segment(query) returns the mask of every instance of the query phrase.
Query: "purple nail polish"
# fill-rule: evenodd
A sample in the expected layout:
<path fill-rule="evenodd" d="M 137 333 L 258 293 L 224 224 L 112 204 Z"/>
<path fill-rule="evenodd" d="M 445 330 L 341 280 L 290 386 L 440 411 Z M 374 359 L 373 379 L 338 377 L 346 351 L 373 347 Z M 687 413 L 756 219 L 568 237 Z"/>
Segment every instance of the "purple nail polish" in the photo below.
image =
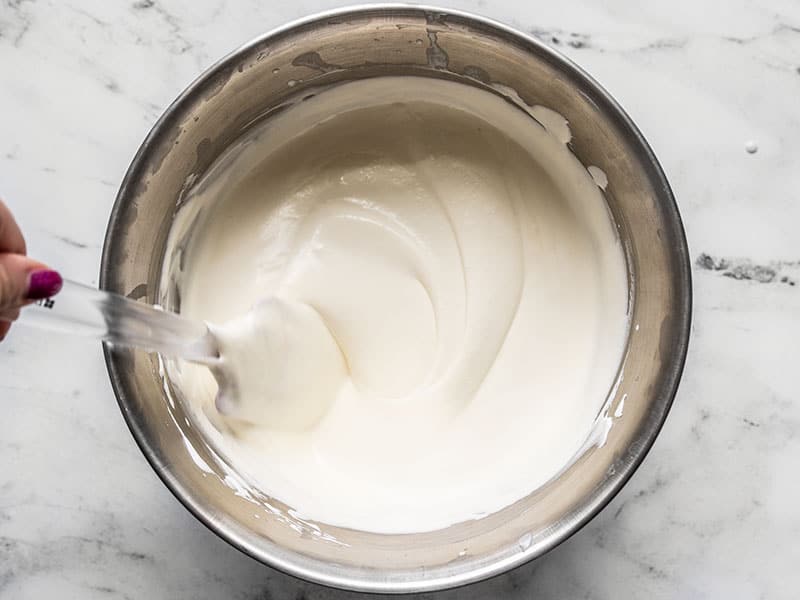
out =
<path fill-rule="evenodd" d="M 29 285 L 26 298 L 30 300 L 36 300 L 50 297 L 54 295 L 62 288 L 63 280 L 58 272 L 51 270 L 42 270 L 31 273 L 29 280 Z"/>

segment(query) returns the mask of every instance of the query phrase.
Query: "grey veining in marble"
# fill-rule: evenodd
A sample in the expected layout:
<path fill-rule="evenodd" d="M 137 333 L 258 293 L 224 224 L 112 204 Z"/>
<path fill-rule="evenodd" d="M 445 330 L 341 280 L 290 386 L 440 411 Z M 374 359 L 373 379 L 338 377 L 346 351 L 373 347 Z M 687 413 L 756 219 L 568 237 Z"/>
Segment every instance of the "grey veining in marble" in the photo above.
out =
<path fill-rule="evenodd" d="M 800 4 L 794 0 L 755 1 L 683 0 L 656 3 L 621 0 L 540 2 L 464 0 L 456 6 L 496 18 L 544 40 L 582 65 L 616 96 L 650 140 L 673 185 L 685 222 L 695 268 L 694 330 L 684 380 L 668 422 L 648 458 L 621 494 L 585 529 L 545 557 L 504 576 L 471 587 L 425 598 L 597 599 L 636 598 L 722 599 L 795 598 L 800 588 L 800 369 L 797 364 L 800 324 Z M 96 345 L 17 328 L 0 350 L 0 598 L 173 599 L 345 599 L 353 596 L 302 583 L 260 565 L 231 548 L 200 525 L 171 497 L 146 464 L 121 419 Z M 203 68 L 244 41 L 282 23 L 340 3 L 323 0 L 284 2 L 204 0 L 0 0 L 0 190 L 25 230 L 32 254 L 59 267 L 68 277 L 96 284 L 103 233 L 116 189 L 135 150 L 162 110 Z"/>

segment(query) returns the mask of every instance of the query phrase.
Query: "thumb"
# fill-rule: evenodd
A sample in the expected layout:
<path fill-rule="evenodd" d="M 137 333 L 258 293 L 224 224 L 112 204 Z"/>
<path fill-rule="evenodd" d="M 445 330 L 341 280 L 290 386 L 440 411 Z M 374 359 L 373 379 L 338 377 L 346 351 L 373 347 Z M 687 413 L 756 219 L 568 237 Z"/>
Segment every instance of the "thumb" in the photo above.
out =
<path fill-rule="evenodd" d="M 60 275 L 55 271 L 49 270 L 46 266 L 23 255 L 10 253 L 0 253 L 0 312 L 12 310 L 23 306 L 30 300 L 35 300 L 44 298 L 54 295 L 61 289 L 63 281 Z"/>

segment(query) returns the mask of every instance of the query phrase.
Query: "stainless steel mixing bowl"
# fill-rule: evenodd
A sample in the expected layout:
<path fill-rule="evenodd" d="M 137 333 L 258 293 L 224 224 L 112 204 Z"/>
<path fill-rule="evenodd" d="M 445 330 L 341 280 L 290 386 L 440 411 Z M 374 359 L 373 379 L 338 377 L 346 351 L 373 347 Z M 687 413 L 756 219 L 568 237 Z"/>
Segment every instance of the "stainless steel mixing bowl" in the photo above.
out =
<path fill-rule="evenodd" d="M 653 153 L 633 123 L 611 97 L 583 71 L 544 44 L 497 23 L 456 11 L 405 5 L 377 5 L 338 10 L 296 22 L 248 43 L 205 72 L 169 107 L 140 148 L 121 186 L 109 223 L 102 259 L 100 287 L 155 303 L 166 240 L 174 214 L 189 187 L 229 145 L 253 125 L 321 87 L 359 78 L 404 74 L 448 79 L 493 91 L 514 89 L 509 101 L 552 107 L 568 119 L 573 137 L 570 145 L 582 163 L 599 167 L 608 175 L 607 200 L 628 256 L 632 328 L 617 387 L 611 391 L 606 408 L 610 429 L 604 444 L 589 449 L 554 481 L 500 512 L 436 532 L 408 535 L 380 535 L 299 521 L 281 503 L 268 501 L 273 513 L 257 520 L 257 495 L 231 489 L 228 467 L 185 417 L 181 404 L 168 401 L 157 358 L 141 352 L 106 349 L 107 367 L 123 414 L 141 449 L 165 484 L 194 515 L 228 542 L 261 561 L 302 578 L 342 588 L 367 591 L 404 592 L 448 588 L 492 576 L 541 555 L 578 530 L 616 494 L 644 458 L 667 415 L 679 381 L 689 338 L 691 290 L 689 258 L 681 222 L 670 188 Z M 615 416 L 624 397 L 622 416 Z"/>

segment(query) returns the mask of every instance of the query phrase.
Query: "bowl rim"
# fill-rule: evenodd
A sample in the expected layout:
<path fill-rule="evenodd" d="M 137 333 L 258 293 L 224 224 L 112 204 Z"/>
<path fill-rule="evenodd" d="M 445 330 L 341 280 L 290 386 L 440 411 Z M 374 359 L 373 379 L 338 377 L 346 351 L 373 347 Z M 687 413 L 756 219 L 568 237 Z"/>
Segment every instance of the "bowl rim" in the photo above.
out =
<path fill-rule="evenodd" d="M 144 433 L 127 405 L 120 376 L 115 366 L 111 347 L 104 343 L 104 357 L 113 390 L 124 419 L 138 447 L 159 478 L 181 504 L 212 532 L 238 550 L 266 565 L 294 577 L 329 587 L 360 592 L 387 593 L 413 593 L 452 589 L 498 576 L 548 552 L 576 533 L 610 503 L 645 459 L 663 426 L 675 398 L 687 357 L 692 317 L 692 285 L 690 257 L 684 226 L 671 188 L 655 154 L 639 129 L 614 97 L 590 75 L 565 55 L 530 35 L 498 21 L 472 12 L 423 4 L 397 3 L 363 3 L 317 12 L 274 28 L 237 47 L 198 75 L 163 112 L 142 142 L 124 176 L 109 217 L 102 252 L 99 287 L 106 290 L 113 271 L 111 256 L 114 232 L 123 212 L 126 197 L 130 195 L 154 147 L 174 116 L 209 80 L 231 68 L 242 55 L 270 39 L 323 20 L 362 15 L 369 12 L 396 11 L 457 17 L 489 29 L 547 58 L 592 91 L 601 111 L 617 123 L 628 141 L 638 150 L 648 178 L 664 211 L 672 222 L 677 243 L 672 249 L 676 261 L 675 278 L 679 287 L 675 315 L 677 351 L 665 371 L 658 409 L 650 412 L 661 413 L 654 419 L 648 419 L 636 439 L 638 451 L 608 479 L 594 499 L 589 499 L 577 510 L 577 517 L 562 525 L 556 533 L 528 550 L 486 564 L 472 570 L 399 582 L 320 573 L 296 560 L 282 558 L 240 539 L 195 500 L 148 445 Z"/>

